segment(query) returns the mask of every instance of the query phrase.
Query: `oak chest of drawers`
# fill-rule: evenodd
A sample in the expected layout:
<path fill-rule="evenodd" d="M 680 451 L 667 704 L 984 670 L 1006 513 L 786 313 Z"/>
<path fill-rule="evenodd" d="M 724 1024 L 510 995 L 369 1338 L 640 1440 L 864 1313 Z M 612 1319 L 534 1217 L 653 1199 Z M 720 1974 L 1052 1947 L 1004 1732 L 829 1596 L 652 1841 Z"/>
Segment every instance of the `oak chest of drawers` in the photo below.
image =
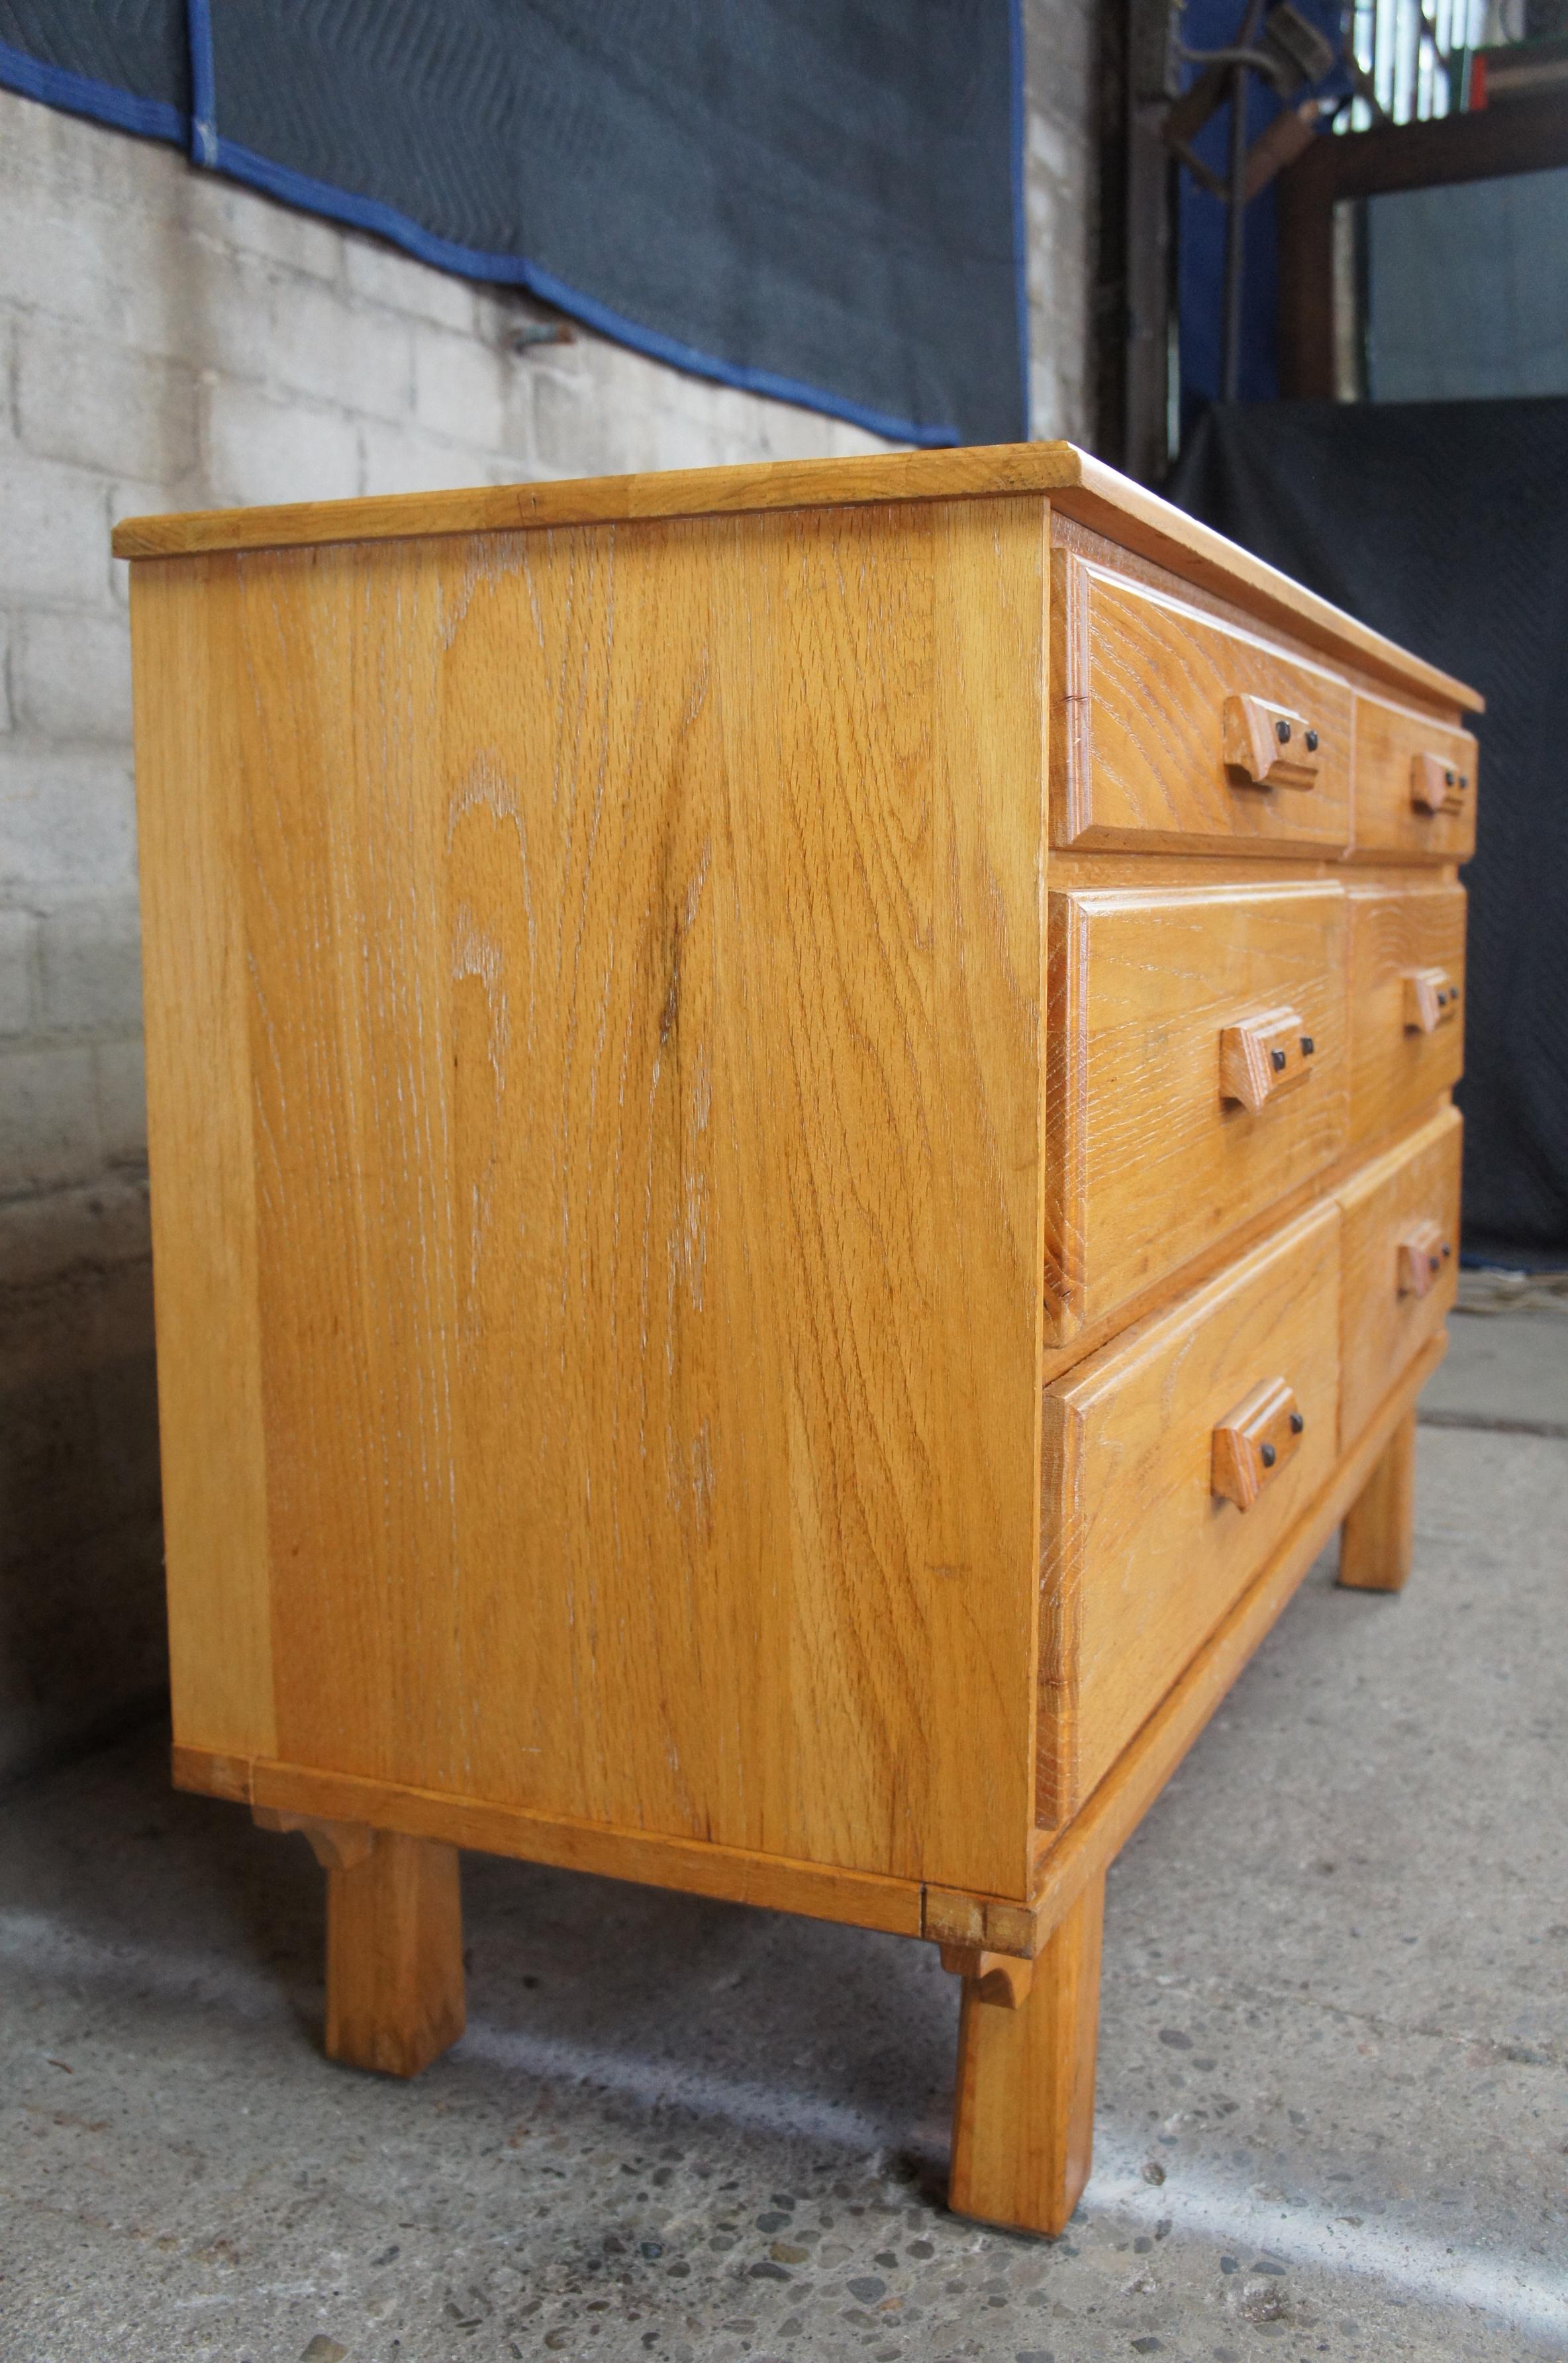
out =
<path fill-rule="evenodd" d="M 934 1940 L 963 1983 L 951 2199 L 962 2212 L 1042 2230 L 1065 2222 L 1088 2170 L 1104 1869 L 1338 1523 L 1344 1581 L 1394 1590 L 1408 1569 L 1414 1397 L 1440 1354 L 1456 1266 L 1463 893 L 1476 785 L 1471 693 L 1066 446 L 1039 445 L 130 523 L 149 1100 L 176 1778 L 309 1836 L 328 1869 L 328 2049 L 353 2063 L 413 2073 L 462 2028 L 457 1847 L 469 1846 Z"/>

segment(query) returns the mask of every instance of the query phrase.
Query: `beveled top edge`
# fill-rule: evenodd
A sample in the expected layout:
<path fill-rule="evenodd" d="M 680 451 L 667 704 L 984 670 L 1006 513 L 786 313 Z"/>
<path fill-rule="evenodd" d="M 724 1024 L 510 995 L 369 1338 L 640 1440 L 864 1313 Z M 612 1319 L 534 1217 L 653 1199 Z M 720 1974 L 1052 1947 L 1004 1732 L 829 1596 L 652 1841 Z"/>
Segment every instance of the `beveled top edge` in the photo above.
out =
<path fill-rule="evenodd" d="M 1057 442 L 877 454 L 862 457 L 753 463 L 279 505 L 196 512 L 126 520 L 114 532 L 116 555 L 138 557 L 485 531 L 505 531 L 809 507 L 1048 491 L 1077 481 L 1077 453 L 1070 444 Z"/>
<path fill-rule="evenodd" d="M 1180 576 L 1229 598 L 1277 627 L 1427 698 L 1474 712 L 1484 706 L 1476 693 L 1364 625 L 1164 500 L 1064 440 L 742 465 L 138 517 L 123 520 L 112 536 L 116 557 L 139 560 L 690 517 L 735 516 L 775 510 L 1038 494 L 1050 495 L 1063 510 Z"/>

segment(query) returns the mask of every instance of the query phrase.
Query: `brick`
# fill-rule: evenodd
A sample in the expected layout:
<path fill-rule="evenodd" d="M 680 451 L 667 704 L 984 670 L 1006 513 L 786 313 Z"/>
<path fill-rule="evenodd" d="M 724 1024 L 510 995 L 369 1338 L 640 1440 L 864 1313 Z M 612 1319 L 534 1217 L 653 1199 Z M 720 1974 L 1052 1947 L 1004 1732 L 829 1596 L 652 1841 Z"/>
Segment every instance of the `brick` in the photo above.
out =
<path fill-rule="evenodd" d="M 345 236 L 336 226 L 208 172 L 184 168 L 181 188 L 182 211 L 190 231 L 224 254 L 237 248 L 267 261 L 337 284 L 341 279 Z"/>
<path fill-rule="evenodd" d="M 17 339 L 17 317 L 4 302 L 4 289 L 0 285 L 0 449 L 14 445 L 16 438 L 15 405 L 11 394 L 15 379 L 15 354 Z"/>
<path fill-rule="evenodd" d="M 0 516 L 5 520 L 4 595 L 14 607 L 33 601 L 103 608 L 108 601 L 107 509 L 105 482 L 90 472 L 11 450 L 0 453 Z"/>
<path fill-rule="evenodd" d="M 96 1081 L 100 1134 L 104 1157 L 111 1166 L 140 1165 L 148 1154 L 144 1048 L 139 1038 L 96 1045 L 93 1053 Z"/>
<path fill-rule="evenodd" d="M 102 888 L 128 889 L 134 882 L 134 797 L 129 760 L 89 749 L 62 753 L 19 745 L 14 740 L 0 746 L 0 888 L 81 892 Z"/>
<path fill-rule="evenodd" d="M 139 1028 L 141 1015 L 138 914 L 135 897 L 122 894 L 68 904 L 44 915 L 40 925 L 39 959 L 44 1030 L 53 1033 L 71 1032 L 127 1033 Z"/>
<path fill-rule="evenodd" d="M 40 319 L 30 322 L 18 342 L 16 380 L 19 440 L 31 451 L 103 471 L 133 475 L 148 482 L 174 485 L 190 477 L 198 457 L 195 383 L 189 367 L 127 349 L 116 342 L 84 335 L 77 326 Z"/>
<path fill-rule="evenodd" d="M 0 1291 L 37 1287 L 87 1264 L 103 1273 L 134 1271 L 150 1262 L 149 1189 L 145 1178 L 122 1174 L 35 1197 L 0 1202 Z M 52 1359 L 53 1336 L 39 1337 L 32 1359 L 46 1363 Z"/>
<path fill-rule="evenodd" d="M 72 320 L 99 336 L 127 338 L 151 350 L 168 349 L 162 342 L 149 342 L 138 316 L 149 312 L 155 317 L 167 309 L 171 293 L 168 267 L 170 238 L 159 226 L 89 200 L 71 205 L 46 190 L 24 183 L 0 193 L 6 210 L 0 290 L 11 304 L 48 317 Z"/>
<path fill-rule="evenodd" d="M 113 530 L 125 519 L 167 513 L 178 505 L 211 505 L 204 468 L 196 485 L 177 498 L 169 486 L 122 480 L 112 483 L 107 489 L 107 511 L 111 547 L 110 569 L 112 601 L 121 618 L 121 628 L 129 630 L 124 619 L 128 604 L 130 571 L 129 562 L 112 557 Z"/>
<path fill-rule="evenodd" d="M 0 1191 L 33 1188 L 89 1179 L 102 1165 L 94 1053 L 89 1047 L 52 1046 L 0 1050 Z"/>
<path fill-rule="evenodd" d="M 38 922 L 31 913 L 17 910 L 0 911 L 0 1036 L 23 1036 L 33 1030 L 36 1023 Z"/>
<path fill-rule="evenodd" d="M 467 489 L 497 481 L 495 454 L 482 446 L 461 445 L 376 422 L 366 422 L 359 427 L 362 490 L 372 494 Z M 516 460 L 502 461 L 500 481 L 519 481 L 528 472 Z"/>
<path fill-rule="evenodd" d="M 473 283 L 431 267 L 368 235 L 347 234 L 341 240 L 345 283 L 351 297 L 471 337 L 475 329 L 476 301 Z"/>
<path fill-rule="evenodd" d="M 11 670 L 17 726 L 55 740 L 96 741 L 128 749 L 131 740 L 130 657 L 128 631 L 124 615 L 107 616 L 43 611 L 23 618 L 17 629 Z"/>
<path fill-rule="evenodd" d="M 414 411 L 418 427 L 456 442 L 505 447 L 515 405 L 511 378 L 529 368 L 527 359 L 499 351 L 470 337 L 461 337 L 425 327 L 415 337 L 414 348 Z"/>
<path fill-rule="evenodd" d="M 413 333 L 408 322 L 369 307 L 351 307 L 315 282 L 275 283 L 271 292 L 266 377 L 270 387 L 312 397 L 359 414 L 394 419 L 409 416 L 414 387 Z"/>
<path fill-rule="evenodd" d="M 93 202 L 122 212 L 133 208 L 165 215 L 177 206 L 180 181 L 189 169 L 172 147 L 133 139 L 53 108 L 7 94 L 0 94 L 0 199 L 9 210 L 19 203 L 45 199 L 65 211 Z"/>
<path fill-rule="evenodd" d="M 837 454 L 836 421 L 792 404 L 753 396 L 756 416 L 753 430 L 760 445 L 760 455 L 770 460 L 807 459 Z M 877 438 L 861 434 L 862 447 L 874 450 L 889 448 Z"/>
<path fill-rule="evenodd" d="M 630 417 L 606 401 L 588 372 L 579 368 L 569 375 L 555 370 L 536 370 L 533 389 L 536 458 L 542 474 L 565 477 L 635 471 L 654 465 L 655 439 L 648 414 Z"/>
<path fill-rule="evenodd" d="M 354 495 L 359 487 L 359 442 L 355 422 L 337 412 L 279 400 L 230 380 L 219 378 L 204 389 L 205 455 L 211 497 L 219 505 L 336 498 Z"/>
<path fill-rule="evenodd" d="M 349 304 L 337 287 L 253 256 L 191 239 L 181 260 L 189 293 L 189 316 L 168 339 L 204 371 L 263 387 L 277 398 L 301 397 L 358 415 L 398 419 L 409 416 L 413 392 L 412 338 L 417 326 L 387 312 Z"/>
<path fill-rule="evenodd" d="M 682 410 L 657 410 L 648 415 L 650 459 L 643 463 L 657 469 L 690 469 L 713 463 L 714 429 L 700 421 L 690 418 Z M 743 450 L 750 449 L 748 438 L 737 438 Z"/>
<path fill-rule="evenodd" d="M 909 448 L 884 439 L 849 421 L 830 418 L 824 422 L 828 430 L 827 452 L 829 456 L 864 456 L 884 450 Z"/>

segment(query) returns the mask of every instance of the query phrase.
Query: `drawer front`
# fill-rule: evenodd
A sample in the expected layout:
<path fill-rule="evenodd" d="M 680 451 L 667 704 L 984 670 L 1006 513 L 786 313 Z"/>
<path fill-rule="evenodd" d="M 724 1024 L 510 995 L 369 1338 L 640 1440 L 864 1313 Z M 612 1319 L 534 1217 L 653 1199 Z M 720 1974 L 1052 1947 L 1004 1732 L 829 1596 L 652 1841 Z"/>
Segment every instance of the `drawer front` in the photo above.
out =
<path fill-rule="evenodd" d="M 1358 1141 L 1417 1115 L 1427 1101 L 1455 1084 L 1463 1068 L 1465 894 L 1462 887 L 1353 888 L 1349 894 L 1351 1081 L 1351 1139 Z"/>
<path fill-rule="evenodd" d="M 1063 628 L 1055 645 L 1063 672 L 1063 738 L 1053 765 L 1053 842 L 1064 847 L 1159 849 L 1224 843 L 1233 849 L 1338 853 L 1350 844 L 1351 692 L 1336 676 L 1226 623 L 1078 556 L 1058 551 L 1052 576 Z"/>
<path fill-rule="evenodd" d="M 1048 1335 L 1062 1343 L 1262 1211 L 1342 1152 L 1348 1134 L 1343 957 L 1345 895 L 1337 882 L 1275 886 L 1066 893 L 1050 897 L 1051 969 L 1048 1027 L 1045 1302 Z"/>
<path fill-rule="evenodd" d="M 1353 841 L 1357 851 L 1398 853 L 1453 861 L 1465 860 L 1474 850 L 1478 749 L 1474 738 L 1464 730 L 1434 723 L 1418 712 L 1358 693 L 1354 702 Z"/>
<path fill-rule="evenodd" d="M 1045 1392 L 1039 1814 L 1053 1827 L 1075 1813 L 1331 1474 L 1336 1457 L 1339 1329 L 1340 1216 L 1331 1202 L 1298 1219 L 1164 1314 L 1132 1329 Z M 1254 1455 L 1249 1506 L 1242 1507 L 1251 1404 L 1263 1403 L 1273 1464 Z"/>
<path fill-rule="evenodd" d="M 1457 1111 L 1445 1107 L 1416 1137 L 1358 1171 L 1337 1194 L 1342 1212 L 1341 1450 L 1349 1449 L 1415 1353 L 1441 1327 L 1457 1292 L 1462 1122 Z"/>

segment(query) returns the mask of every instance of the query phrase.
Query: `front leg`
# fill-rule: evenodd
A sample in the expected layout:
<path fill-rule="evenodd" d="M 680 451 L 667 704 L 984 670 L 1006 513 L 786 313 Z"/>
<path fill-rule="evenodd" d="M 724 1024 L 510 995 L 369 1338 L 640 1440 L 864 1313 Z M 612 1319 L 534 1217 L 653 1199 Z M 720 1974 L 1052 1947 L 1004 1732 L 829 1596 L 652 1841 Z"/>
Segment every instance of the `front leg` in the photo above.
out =
<path fill-rule="evenodd" d="M 327 1874 L 326 2000 L 326 2049 L 330 2058 L 353 2066 L 405 2078 L 416 2075 L 464 2033 L 465 2006 L 458 1855 L 451 1845 L 259 1807 L 254 1817 L 260 1826 L 304 1832 Z"/>
<path fill-rule="evenodd" d="M 1088 1885 L 1033 1963 L 1032 1979 L 1003 1972 L 994 1955 L 953 1962 L 964 1974 L 948 2203 L 953 2213 L 1051 2236 L 1063 2231 L 1090 2173 L 1105 1879 L 1103 1871 Z"/>
<path fill-rule="evenodd" d="M 1402 1589 L 1411 1570 L 1413 1549 L 1415 1458 L 1417 1417 L 1413 1407 L 1397 1426 L 1361 1493 L 1346 1515 L 1342 1529 L 1338 1581 L 1345 1587 L 1395 1592 Z"/>

